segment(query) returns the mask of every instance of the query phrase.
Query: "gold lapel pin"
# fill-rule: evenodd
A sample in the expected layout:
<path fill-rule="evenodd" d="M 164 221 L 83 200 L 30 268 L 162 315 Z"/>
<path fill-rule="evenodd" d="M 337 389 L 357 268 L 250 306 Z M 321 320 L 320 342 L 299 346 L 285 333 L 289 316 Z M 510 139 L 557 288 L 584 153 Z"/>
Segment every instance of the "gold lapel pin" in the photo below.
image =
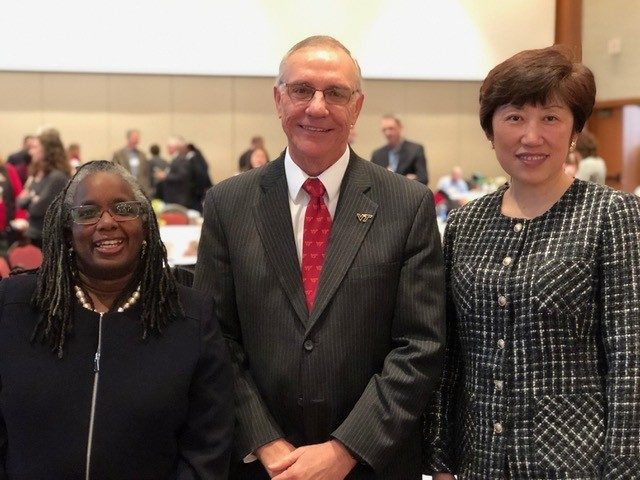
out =
<path fill-rule="evenodd" d="M 357 217 L 360 222 L 365 223 L 374 217 L 372 216 L 374 215 L 367 213 L 356 213 Z"/>

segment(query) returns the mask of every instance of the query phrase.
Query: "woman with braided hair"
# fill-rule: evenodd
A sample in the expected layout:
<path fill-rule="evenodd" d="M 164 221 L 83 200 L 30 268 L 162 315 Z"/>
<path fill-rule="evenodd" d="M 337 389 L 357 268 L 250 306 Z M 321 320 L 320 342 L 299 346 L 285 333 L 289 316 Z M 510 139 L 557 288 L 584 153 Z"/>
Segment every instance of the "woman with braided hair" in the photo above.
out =
<path fill-rule="evenodd" d="M 215 479 L 227 478 L 232 429 L 231 373 L 226 350 L 210 300 L 194 290 L 178 285 L 168 265 L 165 251 L 151 206 L 135 179 L 122 167 L 105 160 L 84 164 L 50 206 L 45 218 L 43 234 L 43 265 L 34 273 L 9 278 L 0 283 L 0 479 L 26 478 Z"/>

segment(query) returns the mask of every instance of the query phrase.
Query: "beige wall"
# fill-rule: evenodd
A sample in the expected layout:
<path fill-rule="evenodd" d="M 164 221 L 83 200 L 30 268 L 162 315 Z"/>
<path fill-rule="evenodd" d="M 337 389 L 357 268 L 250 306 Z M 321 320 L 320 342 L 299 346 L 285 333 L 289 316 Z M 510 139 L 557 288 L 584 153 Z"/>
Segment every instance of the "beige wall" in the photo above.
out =
<path fill-rule="evenodd" d="M 238 155 L 247 148 L 251 135 L 262 134 L 272 158 L 285 146 L 286 139 L 280 127 L 272 102 L 272 78 L 119 75 L 0 72 L 0 155 L 5 156 L 19 148 L 22 136 L 46 124 L 59 128 L 65 143 L 77 142 L 81 144 L 83 159 L 110 158 L 112 151 L 124 144 L 124 132 L 129 128 L 139 128 L 141 132 L 141 146 L 145 149 L 155 141 L 163 146 L 170 134 L 179 134 L 201 147 L 210 164 L 212 175 L 217 182 L 234 174 Z M 426 144 L 432 185 L 454 165 L 461 165 L 466 172 L 480 171 L 492 176 L 501 173 L 477 120 L 478 82 L 435 82 L 370 80 L 364 86 L 366 97 L 363 111 L 356 127 L 358 134 L 354 149 L 367 159 L 372 150 L 384 143 L 379 127 L 379 116 L 389 112 L 399 113 L 404 118 L 406 138 Z"/>
<path fill-rule="evenodd" d="M 628 98 L 640 98 L 640 3 L 636 0 L 583 0 L 583 60 L 594 72 L 597 85 L 597 99 L 601 101 Z M 621 52 L 616 55 L 610 55 L 607 50 L 609 39 L 619 38 L 621 42 Z"/>

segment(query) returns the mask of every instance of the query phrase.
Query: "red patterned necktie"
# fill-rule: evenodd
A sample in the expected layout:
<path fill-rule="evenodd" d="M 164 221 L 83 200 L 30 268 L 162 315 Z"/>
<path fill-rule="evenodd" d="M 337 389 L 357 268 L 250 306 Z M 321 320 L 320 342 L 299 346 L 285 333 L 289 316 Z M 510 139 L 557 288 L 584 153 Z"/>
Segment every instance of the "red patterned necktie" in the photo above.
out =
<path fill-rule="evenodd" d="M 332 223 L 331 217 L 323 198 L 326 189 L 318 178 L 308 178 L 301 187 L 311 196 L 306 208 L 304 226 L 302 257 L 302 277 L 308 312 L 312 309 L 322 268 Z"/>

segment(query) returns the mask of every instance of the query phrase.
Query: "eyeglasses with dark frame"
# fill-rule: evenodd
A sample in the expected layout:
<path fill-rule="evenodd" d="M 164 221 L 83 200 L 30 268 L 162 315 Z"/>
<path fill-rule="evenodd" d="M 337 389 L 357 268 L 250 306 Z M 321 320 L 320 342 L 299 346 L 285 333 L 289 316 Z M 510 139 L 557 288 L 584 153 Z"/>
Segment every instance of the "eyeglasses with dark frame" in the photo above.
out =
<path fill-rule="evenodd" d="M 313 97 L 317 91 L 322 91 L 324 99 L 327 104 L 343 106 L 348 104 L 355 93 L 359 92 L 359 90 L 352 90 L 349 88 L 336 86 L 323 89 L 318 89 L 306 83 L 280 83 L 285 88 L 288 95 L 292 100 L 302 102 L 309 102 Z"/>
<path fill-rule="evenodd" d="M 139 217 L 142 211 L 142 204 L 138 201 L 125 201 L 115 203 L 107 209 L 104 209 L 96 205 L 82 205 L 71 208 L 71 218 L 73 222 L 79 225 L 93 225 L 99 222 L 105 211 L 107 211 L 115 221 L 120 222 L 133 220 Z"/>

